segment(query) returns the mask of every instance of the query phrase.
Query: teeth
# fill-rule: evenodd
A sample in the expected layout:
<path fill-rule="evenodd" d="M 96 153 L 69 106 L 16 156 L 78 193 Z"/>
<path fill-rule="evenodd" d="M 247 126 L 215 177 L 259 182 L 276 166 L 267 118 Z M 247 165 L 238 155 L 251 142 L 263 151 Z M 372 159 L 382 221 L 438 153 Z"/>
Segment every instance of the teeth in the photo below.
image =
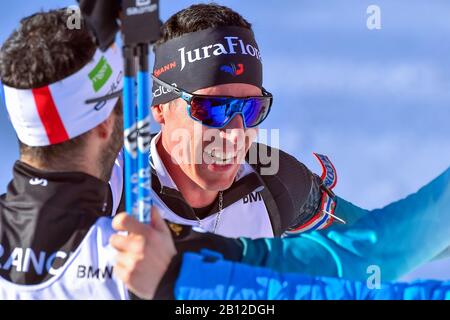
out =
<path fill-rule="evenodd" d="M 223 165 L 230 164 L 233 162 L 234 157 L 235 157 L 233 153 L 226 154 L 224 153 L 213 150 L 209 152 L 205 152 L 212 158 L 213 158 L 215 164 Z"/>
<path fill-rule="evenodd" d="M 214 158 L 214 163 L 220 165 L 225 165 L 232 164 L 233 160 L 232 158 L 224 160 L 220 160 L 216 158 Z"/>
<path fill-rule="evenodd" d="M 206 153 L 213 158 L 221 160 L 227 160 L 232 159 L 236 156 L 232 153 L 229 153 L 227 154 L 213 150 L 214 151 L 208 152 Z"/>

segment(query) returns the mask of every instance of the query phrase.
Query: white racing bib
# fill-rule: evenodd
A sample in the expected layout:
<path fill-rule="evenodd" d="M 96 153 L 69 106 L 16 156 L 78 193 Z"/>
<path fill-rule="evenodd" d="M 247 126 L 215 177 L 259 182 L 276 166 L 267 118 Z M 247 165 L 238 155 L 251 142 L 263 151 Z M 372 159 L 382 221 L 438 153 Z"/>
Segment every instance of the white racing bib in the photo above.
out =
<path fill-rule="evenodd" d="M 0 300 L 83 300 L 87 299 L 92 300 L 125 300 L 129 298 L 127 290 L 124 284 L 113 275 L 113 268 L 116 251 L 109 244 L 109 238 L 115 232 L 112 228 L 110 218 L 101 217 L 91 228 L 85 238 L 63 266 L 56 270 L 56 274 L 49 280 L 40 284 L 34 285 L 18 285 L 0 278 Z"/>

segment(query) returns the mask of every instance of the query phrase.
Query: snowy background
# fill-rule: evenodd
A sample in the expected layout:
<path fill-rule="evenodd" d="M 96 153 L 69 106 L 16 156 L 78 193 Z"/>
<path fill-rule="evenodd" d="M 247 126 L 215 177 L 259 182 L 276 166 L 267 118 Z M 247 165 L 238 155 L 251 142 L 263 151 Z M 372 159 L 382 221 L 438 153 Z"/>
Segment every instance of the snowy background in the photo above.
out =
<path fill-rule="evenodd" d="M 310 153 L 314 151 L 326 154 L 332 159 L 338 171 L 339 179 L 336 191 L 342 197 L 368 209 L 381 207 L 416 191 L 450 166 L 450 0 L 381 0 L 261 1 L 223 0 L 215 2 L 232 7 L 252 23 L 263 55 L 265 69 L 264 86 L 275 95 L 274 109 L 263 127 L 280 129 L 281 147 L 294 155 L 316 172 L 321 170 Z M 0 24 L 0 43 L 4 41 L 21 18 L 38 10 L 74 4 L 75 0 L 52 0 L 38 1 L 16 0 L 7 4 L 3 0 Z M 8 120 L 5 107 L 0 105 L 0 193 L 4 192 L 11 177 L 11 168 L 18 155 L 15 135 Z M 161 15 L 164 20 L 177 11 L 197 2 L 185 0 L 169 1 L 161 0 Z M 382 30 L 368 30 L 366 9 L 373 3 L 381 8 Z M 450 261 L 427 267 L 427 271 L 439 278 L 450 278 Z"/>

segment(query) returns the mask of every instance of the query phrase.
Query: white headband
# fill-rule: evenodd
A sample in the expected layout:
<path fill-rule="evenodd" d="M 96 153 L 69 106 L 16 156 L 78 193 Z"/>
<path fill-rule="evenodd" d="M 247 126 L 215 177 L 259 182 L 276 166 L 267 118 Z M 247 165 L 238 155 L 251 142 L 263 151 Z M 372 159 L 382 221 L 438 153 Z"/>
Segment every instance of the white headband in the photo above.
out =
<path fill-rule="evenodd" d="M 76 73 L 60 81 L 41 88 L 23 90 L 4 86 L 5 103 L 12 123 L 20 141 L 29 146 L 46 146 L 61 143 L 78 136 L 94 128 L 108 118 L 117 102 L 118 97 L 96 103 L 86 104 L 87 100 L 100 97 L 122 90 L 123 65 L 121 53 L 118 47 L 113 46 L 106 52 L 96 51 L 93 60 Z"/>

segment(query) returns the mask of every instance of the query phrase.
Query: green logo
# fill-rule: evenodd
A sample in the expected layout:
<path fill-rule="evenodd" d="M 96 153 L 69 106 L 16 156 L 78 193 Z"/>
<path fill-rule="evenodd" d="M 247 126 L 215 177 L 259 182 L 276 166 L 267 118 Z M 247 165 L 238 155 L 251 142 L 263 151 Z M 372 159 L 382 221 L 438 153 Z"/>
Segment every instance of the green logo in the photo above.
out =
<path fill-rule="evenodd" d="M 113 72 L 112 68 L 104 57 L 102 57 L 94 69 L 88 75 L 91 80 L 93 84 L 94 91 L 97 92 L 103 87 L 111 76 Z"/>

